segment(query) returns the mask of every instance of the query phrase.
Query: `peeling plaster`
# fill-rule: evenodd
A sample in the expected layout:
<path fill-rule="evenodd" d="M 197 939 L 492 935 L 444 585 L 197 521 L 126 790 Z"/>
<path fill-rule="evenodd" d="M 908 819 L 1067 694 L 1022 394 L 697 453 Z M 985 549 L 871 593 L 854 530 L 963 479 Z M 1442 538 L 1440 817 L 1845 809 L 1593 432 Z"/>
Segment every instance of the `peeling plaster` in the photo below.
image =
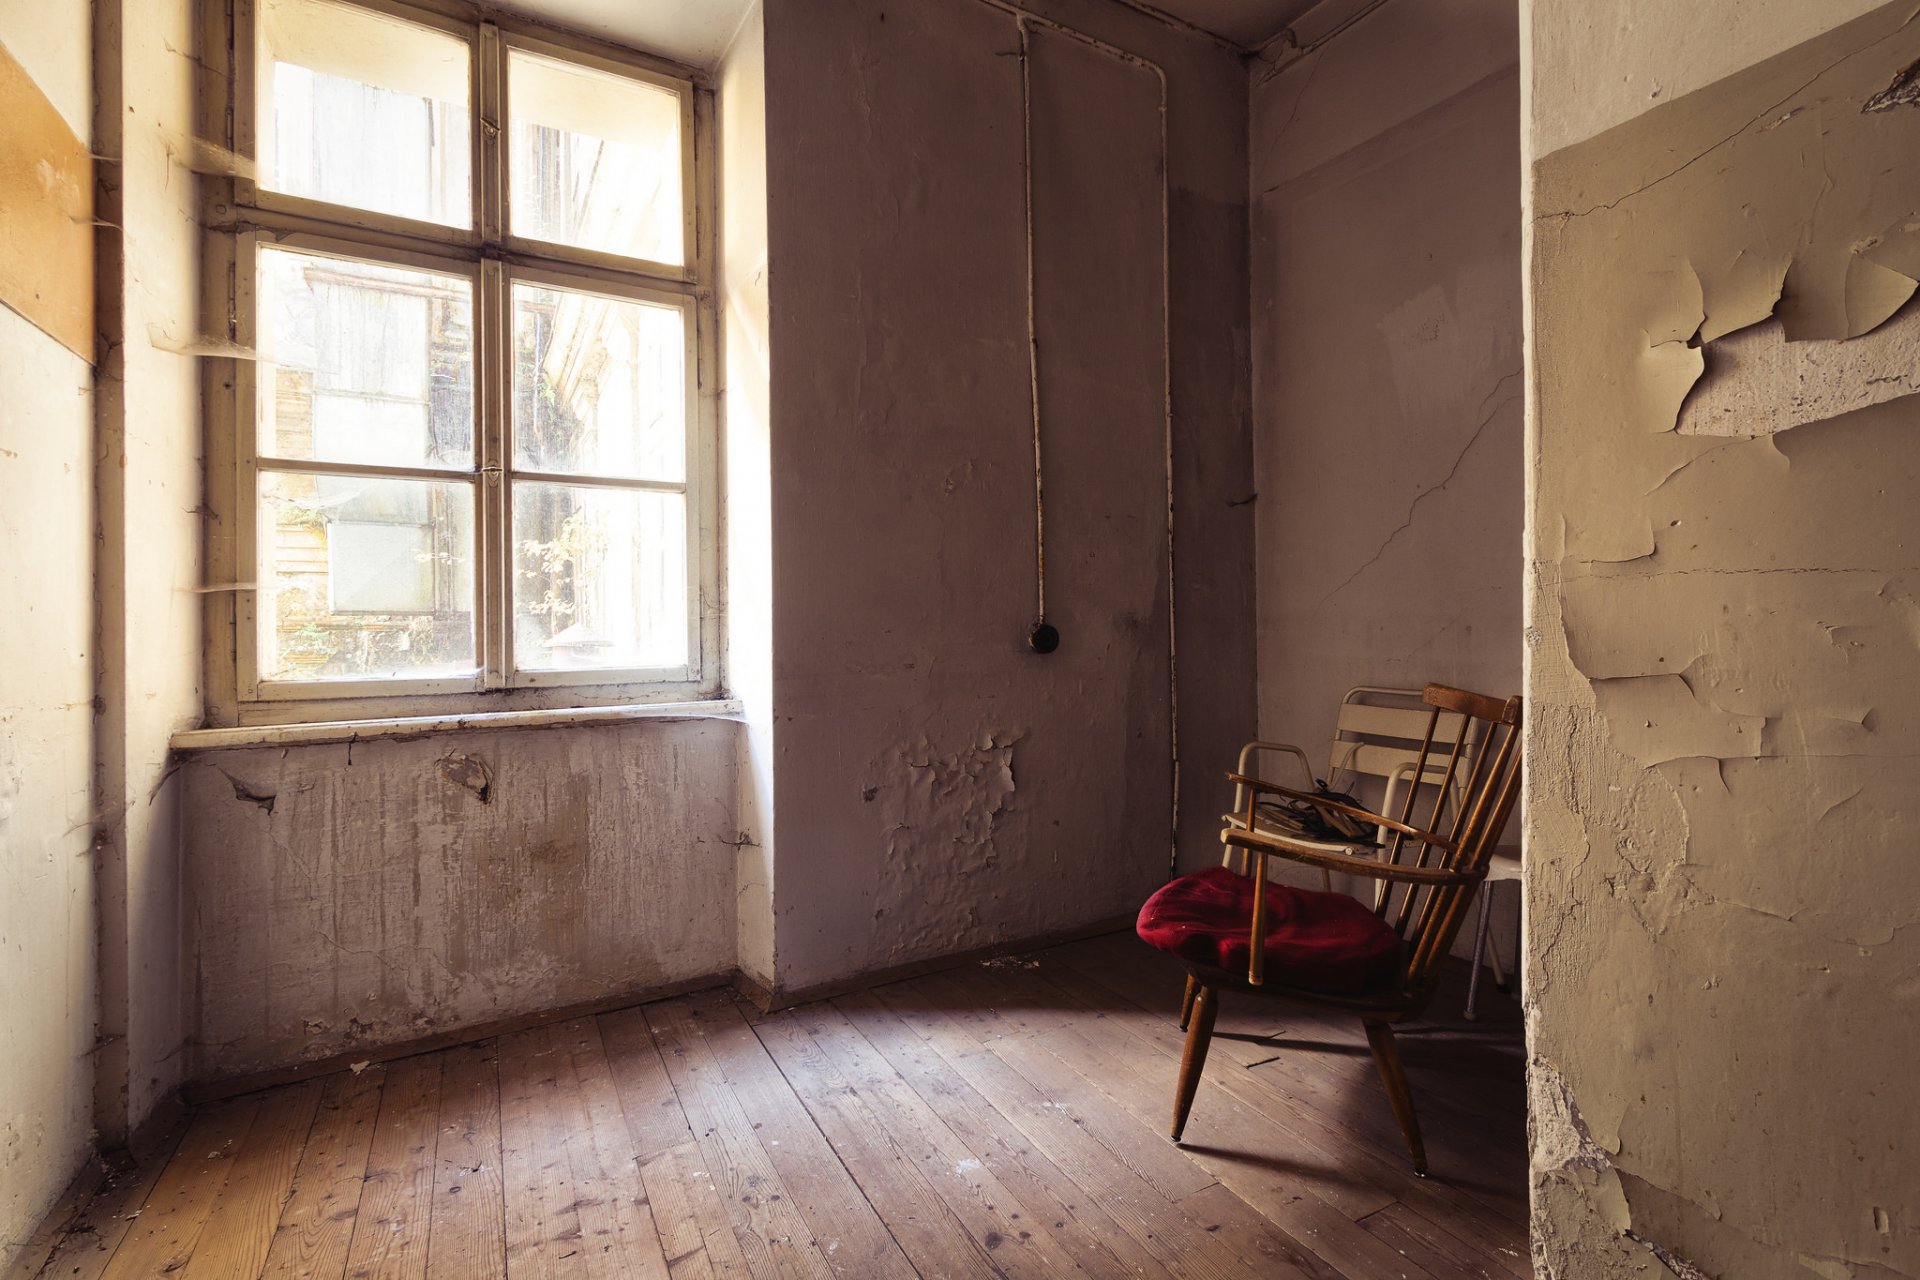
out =
<path fill-rule="evenodd" d="M 1908 4 L 1893 5 L 1538 163 L 1535 174 L 1534 333 L 1539 378 L 1530 505 L 1532 654 L 1527 784 L 1535 1261 L 1543 1277 L 1920 1275 L 1920 1232 L 1874 1208 L 1911 1202 L 1920 1156 L 1889 1121 L 1904 1112 L 1911 1039 L 1861 1027 L 1911 1027 L 1920 1016 L 1920 903 L 1914 902 L 1911 839 L 1919 746 L 1920 400 L 1914 399 L 1920 208 L 1920 114 L 1864 108 L 1911 68 L 1920 32 Z"/>
<path fill-rule="evenodd" d="M 491 767 L 483 757 L 468 752 L 454 751 L 436 761 L 436 768 L 443 779 L 470 792 L 483 804 L 491 803 L 493 774 Z"/>

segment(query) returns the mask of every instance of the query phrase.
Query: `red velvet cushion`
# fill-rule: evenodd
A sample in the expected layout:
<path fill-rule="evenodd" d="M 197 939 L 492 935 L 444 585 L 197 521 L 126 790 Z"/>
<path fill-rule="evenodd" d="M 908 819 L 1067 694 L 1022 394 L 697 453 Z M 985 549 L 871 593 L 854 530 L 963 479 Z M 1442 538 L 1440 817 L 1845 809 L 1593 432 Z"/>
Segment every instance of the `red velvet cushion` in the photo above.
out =
<path fill-rule="evenodd" d="M 1397 935 L 1361 903 L 1344 894 L 1304 890 L 1272 883 L 1268 884 L 1265 971 L 1269 982 L 1337 993 L 1357 993 L 1389 980 L 1400 964 L 1402 945 Z M 1136 932 L 1150 945 L 1184 959 L 1244 975 L 1249 962 L 1254 881 L 1220 866 L 1173 880 L 1150 897 L 1139 913 Z"/>

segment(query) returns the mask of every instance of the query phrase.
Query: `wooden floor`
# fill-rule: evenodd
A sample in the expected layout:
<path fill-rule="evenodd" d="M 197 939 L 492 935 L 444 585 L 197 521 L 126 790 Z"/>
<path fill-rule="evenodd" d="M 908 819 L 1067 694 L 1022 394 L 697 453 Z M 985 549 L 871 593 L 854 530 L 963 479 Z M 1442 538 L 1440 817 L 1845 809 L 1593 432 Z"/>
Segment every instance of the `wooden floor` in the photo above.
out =
<path fill-rule="evenodd" d="M 1129 936 L 1115 936 L 939 974 L 765 1017 L 718 990 L 266 1091 L 203 1108 L 163 1166 L 128 1173 L 99 1197 L 39 1274 L 62 1277 L 821 1277 L 1290 1276 L 1456 1280 L 1531 1276 L 1525 1232 L 1524 1109 L 1518 1013 L 1510 1000 L 1483 990 L 1481 1021 L 1461 1021 L 1459 992 L 1443 992 L 1432 1022 L 1411 1025 L 1401 1042 L 1428 1139 L 1434 1177 L 1415 1179 L 1357 1025 L 1264 1003 L 1228 1001 L 1183 1149 L 1164 1138 L 1181 1038 L 1174 1023 L 1181 973 Z"/>

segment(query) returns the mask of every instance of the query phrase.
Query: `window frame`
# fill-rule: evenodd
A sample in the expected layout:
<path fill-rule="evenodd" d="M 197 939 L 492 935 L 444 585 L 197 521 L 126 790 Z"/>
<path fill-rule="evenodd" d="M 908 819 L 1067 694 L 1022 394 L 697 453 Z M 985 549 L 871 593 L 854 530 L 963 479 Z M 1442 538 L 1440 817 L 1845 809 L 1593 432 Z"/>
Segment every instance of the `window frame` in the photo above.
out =
<path fill-rule="evenodd" d="M 208 723 L 230 726 L 707 700 L 724 695 L 717 354 L 712 85 L 701 73 L 643 53 L 451 0 L 333 0 L 380 15 L 445 31 L 468 41 L 470 57 L 473 226 L 462 229 L 263 190 L 250 174 L 256 147 L 257 0 L 235 0 L 209 32 L 208 67 L 227 66 L 231 75 L 202 77 L 203 136 L 221 139 L 235 157 L 201 182 L 206 326 L 234 357 L 205 360 Z M 256 573 L 258 475 L 256 264 L 260 250 L 277 247 L 463 276 L 473 284 L 475 459 L 472 467 L 431 476 L 473 486 L 475 667 L 473 675 L 276 681 L 259 678 Z M 516 479 L 568 482 L 581 477 L 514 469 L 512 431 L 512 288 L 517 279 L 681 309 L 686 318 L 686 524 L 689 662 L 680 669 L 513 670 L 511 486 Z M 508 58 L 515 49 L 667 89 L 680 98 L 683 264 L 649 262 L 511 235 L 507 225 L 511 157 L 506 108 Z M 437 468 L 298 462 L 291 470 L 428 478 Z M 626 490 L 660 489 L 655 482 L 587 476 L 588 481 Z"/>

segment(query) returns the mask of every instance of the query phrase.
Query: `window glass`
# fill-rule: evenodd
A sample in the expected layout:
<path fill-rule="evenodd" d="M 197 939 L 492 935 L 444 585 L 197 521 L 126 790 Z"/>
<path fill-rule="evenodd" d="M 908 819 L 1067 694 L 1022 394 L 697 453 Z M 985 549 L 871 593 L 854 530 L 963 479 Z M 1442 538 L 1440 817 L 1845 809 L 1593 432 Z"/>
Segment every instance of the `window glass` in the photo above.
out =
<path fill-rule="evenodd" d="M 685 478 L 687 392 L 686 381 L 687 340 L 685 314 L 679 307 L 648 304 L 520 281 L 513 288 L 514 356 L 513 421 L 515 466 L 519 469 L 676 482 Z"/>
<path fill-rule="evenodd" d="M 259 377 L 258 452 L 265 457 L 378 465 L 471 468 L 474 462 L 473 291 L 468 279 L 272 248 L 258 253 L 258 343 L 263 355 Z"/>
<path fill-rule="evenodd" d="M 258 182 L 269 190 L 380 213 L 463 228 L 471 227 L 470 56 L 466 42 L 446 33 L 328 0 L 262 0 L 259 11 L 262 53 L 258 61 Z"/>
<path fill-rule="evenodd" d="M 472 484 L 269 471 L 261 473 L 256 529 L 259 552 L 258 669 L 264 680 L 302 680 L 463 674 L 475 668 L 473 491 Z"/>
<path fill-rule="evenodd" d="M 603 668 L 677 668 L 689 662 L 686 515 L 684 494 L 521 481 L 514 486 L 512 504 L 514 561 L 513 616 L 515 665 L 524 671 Z"/>
<path fill-rule="evenodd" d="M 684 262 L 680 96 L 652 85 L 513 49 L 508 63 L 508 112 L 511 120 L 510 213 L 512 233 L 524 237 L 672 265 Z"/>

